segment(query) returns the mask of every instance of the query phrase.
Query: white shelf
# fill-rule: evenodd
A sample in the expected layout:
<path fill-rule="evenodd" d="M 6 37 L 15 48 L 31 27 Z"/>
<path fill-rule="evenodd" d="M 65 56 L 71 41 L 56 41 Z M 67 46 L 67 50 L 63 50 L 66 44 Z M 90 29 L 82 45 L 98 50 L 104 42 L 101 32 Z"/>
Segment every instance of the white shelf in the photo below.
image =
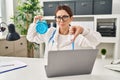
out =
<path fill-rule="evenodd" d="M 115 19 L 119 17 L 120 17 L 120 15 L 118 14 L 114 15 L 75 15 L 72 17 L 77 18 L 92 18 L 95 19 L 93 18 L 97 19 L 95 18 L 100 19 Z M 48 20 L 54 20 L 55 19 L 54 16 L 44 16 L 43 19 Z"/>
<path fill-rule="evenodd" d="M 55 19 L 54 16 L 44 16 L 43 19 L 48 20 L 54 20 Z"/>
<path fill-rule="evenodd" d="M 102 37 L 102 38 L 101 42 L 104 43 L 116 43 L 116 39 L 117 41 L 116 37 Z"/>

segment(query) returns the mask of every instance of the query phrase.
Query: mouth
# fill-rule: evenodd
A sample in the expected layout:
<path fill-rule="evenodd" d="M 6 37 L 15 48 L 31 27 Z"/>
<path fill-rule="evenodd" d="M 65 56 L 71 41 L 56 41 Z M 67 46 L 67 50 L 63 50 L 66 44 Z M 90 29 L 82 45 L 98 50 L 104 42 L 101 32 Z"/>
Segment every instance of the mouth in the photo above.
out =
<path fill-rule="evenodd" d="M 66 25 L 64 23 L 60 23 L 61 27 L 62 26 Z"/>

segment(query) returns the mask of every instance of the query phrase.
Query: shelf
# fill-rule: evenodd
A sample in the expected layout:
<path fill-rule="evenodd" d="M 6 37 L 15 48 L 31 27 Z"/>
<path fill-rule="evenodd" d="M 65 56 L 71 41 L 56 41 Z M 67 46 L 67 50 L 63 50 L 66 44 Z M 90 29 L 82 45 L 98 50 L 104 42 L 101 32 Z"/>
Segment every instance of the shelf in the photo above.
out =
<path fill-rule="evenodd" d="M 102 38 L 101 42 L 104 43 L 116 43 L 117 40 L 116 37 L 102 37 Z"/>
<path fill-rule="evenodd" d="M 120 16 L 119 14 L 115 14 L 117 15 L 94 15 L 95 18 L 102 19 L 111 19 L 118 18 L 118 16 Z"/>
<path fill-rule="evenodd" d="M 54 20 L 55 19 L 54 16 L 44 16 L 43 19 L 48 20 Z"/>

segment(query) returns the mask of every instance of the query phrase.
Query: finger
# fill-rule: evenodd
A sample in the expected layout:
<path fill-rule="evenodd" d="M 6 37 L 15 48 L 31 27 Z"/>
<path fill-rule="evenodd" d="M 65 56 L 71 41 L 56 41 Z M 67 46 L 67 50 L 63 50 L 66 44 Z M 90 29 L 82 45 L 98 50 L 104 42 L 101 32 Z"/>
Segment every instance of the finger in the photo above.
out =
<path fill-rule="evenodd" d="M 75 29 L 72 27 L 70 27 L 69 30 L 69 34 L 71 35 L 75 33 Z"/>
<path fill-rule="evenodd" d="M 37 15 L 37 16 L 34 17 L 34 21 L 32 22 L 36 23 L 39 19 L 41 21 L 42 20 L 42 16 Z"/>
<path fill-rule="evenodd" d="M 71 35 L 75 34 L 74 33 L 73 29 L 72 31 L 69 31 L 70 36 Z"/>
<path fill-rule="evenodd" d="M 76 38 L 80 33 L 79 29 L 78 29 L 74 32 L 74 36 L 71 40 L 71 41 L 75 41 Z"/>
<path fill-rule="evenodd" d="M 76 36 L 74 36 L 71 40 L 71 42 L 74 42 L 76 38 Z"/>
<path fill-rule="evenodd" d="M 37 15 L 36 17 L 35 15 L 33 23 L 34 22 L 35 24 L 38 19 Z"/>
<path fill-rule="evenodd" d="M 42 16 L 38 16 L 39 20 L 42 20 L 43 17 Z"/>

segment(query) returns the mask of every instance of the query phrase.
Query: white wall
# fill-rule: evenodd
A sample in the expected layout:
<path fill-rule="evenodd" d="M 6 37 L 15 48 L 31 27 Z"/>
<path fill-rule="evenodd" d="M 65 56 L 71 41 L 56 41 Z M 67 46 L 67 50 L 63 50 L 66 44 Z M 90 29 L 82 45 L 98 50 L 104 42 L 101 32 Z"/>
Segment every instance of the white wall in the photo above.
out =
<path fill-rule="evenodd" d="M 6 13 L 5 4 L 5 0 L 1 0 L 1 6 L 0 4 L 1 12 L 1 18 L 2 16 L 1 20 L 3 21 L 6 21 Z"/>
<path fill-rule="evenodd" d="M 113 0 L 112 11 L 113 14 L 120 14 L 120 0 Z"/>
<path fill-rule="evenodd" d="M 1 23 L 2 19 L 2 12 L 1 14 L 2 10 L 0 7 L 0 21 Z M 0 1 L 0 6 L 1 8 L 2 6 L 1 3 L 2 5 L 1 0 Z"/>
<path fill-rule="evenodd" d="M 6 6 L 5 5 L 6 13 L 6 23 L 9 23 L 7 24 L 12 23 L 12 20 L 10 18 L 14 15 L 13 6 L 13 0 L 5 0 Z"/>

